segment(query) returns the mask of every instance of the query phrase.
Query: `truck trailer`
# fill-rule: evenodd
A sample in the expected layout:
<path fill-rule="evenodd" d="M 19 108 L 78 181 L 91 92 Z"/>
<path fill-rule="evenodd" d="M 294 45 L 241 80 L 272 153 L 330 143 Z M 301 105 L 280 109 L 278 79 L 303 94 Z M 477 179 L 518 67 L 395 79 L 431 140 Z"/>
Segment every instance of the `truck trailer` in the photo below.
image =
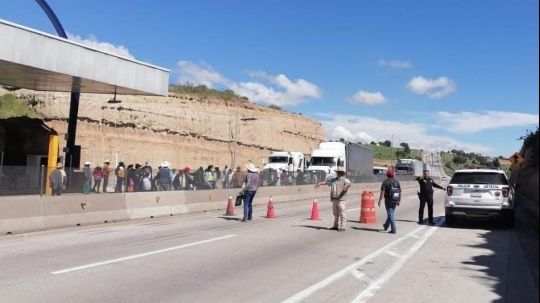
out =
<path fill-rule="evenodd" d="M 362 176 L 369 176 L 373 175 L 373 161 L 374 153 L 372 149 L 363 145 L 343 140 L 338 141 L 331 141 L 321 142 L 318 147 L 312 152 L 310 164 L 308 168 L 309 172 L 317 173 L 317 175 L 322 175 L 324 172 L 324 176 L 333 173 L 337 166 L 343 166 L 347 172 L 347 176 L 352 179 Z"/>

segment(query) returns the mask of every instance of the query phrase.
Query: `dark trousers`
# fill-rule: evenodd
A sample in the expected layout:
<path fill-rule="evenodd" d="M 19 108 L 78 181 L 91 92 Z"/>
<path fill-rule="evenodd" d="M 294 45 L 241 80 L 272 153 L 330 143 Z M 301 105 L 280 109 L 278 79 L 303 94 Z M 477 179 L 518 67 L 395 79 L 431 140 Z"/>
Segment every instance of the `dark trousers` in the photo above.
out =
<path fill-rule="evenodd" d="M 420 195 L 419 219 L 419 222 L 423 221 L 424 215 L 424 209 L 427 202 L 428 210 L 428 218 L 430 223 L 433 222 L 433 194 L 428 194 L 424 195 Z"/>
<path fill-rule="evenodd" d="M 253 199 L 256 193 L 255 191 L 246 191 L 244 198 L 243 216 L 243 220 L 251 220 L 252 218 L 252 213 L 253 209 L 252 204 Z"/>
<path fill-rule="evenodd" d="M 123 183 L 124 185 L 124 179 L 126 178 L 117 177 L 117 179 L 115 189 L 115 193 L 122 193 Z"/>
<path fill-rule="evenodd" d="M 55 196 L 61 196 L 62 194 L 63 189 L 62 187 L 58 188 L 53 187 L 52 190 L 52 195 Z"/>
<path fill-rule="evenodd" d="M 107 192 L 108 182 L 109 182 L 109 178 L 108 176 L 104 176 L 103 179 L 103 188 L 102 192 L 104 193 Z"/>

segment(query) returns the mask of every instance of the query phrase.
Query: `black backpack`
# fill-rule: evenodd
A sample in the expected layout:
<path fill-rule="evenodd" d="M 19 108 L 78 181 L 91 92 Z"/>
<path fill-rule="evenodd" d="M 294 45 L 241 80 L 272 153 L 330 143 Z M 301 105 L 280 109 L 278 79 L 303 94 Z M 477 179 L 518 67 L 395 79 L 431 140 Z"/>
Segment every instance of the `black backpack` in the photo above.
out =
<path fill-rule="evenodd" d="M 387 182 L 385 189 L 386 193 L 386 196 L 390 202 L 396 203 L 396 204 L 400 202 L 401 198 L 401 190 L 398 181 L 394 180 Z"/>

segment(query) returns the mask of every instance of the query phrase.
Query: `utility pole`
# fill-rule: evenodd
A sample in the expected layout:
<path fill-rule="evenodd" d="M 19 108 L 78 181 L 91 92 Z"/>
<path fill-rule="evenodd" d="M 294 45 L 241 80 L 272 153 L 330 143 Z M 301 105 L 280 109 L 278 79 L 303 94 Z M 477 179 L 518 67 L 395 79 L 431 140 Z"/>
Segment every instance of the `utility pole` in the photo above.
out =
<path fill-rule="evenodd" d="M 239 108 L 237 103 L 236 108 L 236 114 L 235 129 L 234 138 L 235 142 L 234 146 L 233 159 L 231 167 L 234 169 L 236 165 L 236 154 L 238 142 L 238 124 Z"/>

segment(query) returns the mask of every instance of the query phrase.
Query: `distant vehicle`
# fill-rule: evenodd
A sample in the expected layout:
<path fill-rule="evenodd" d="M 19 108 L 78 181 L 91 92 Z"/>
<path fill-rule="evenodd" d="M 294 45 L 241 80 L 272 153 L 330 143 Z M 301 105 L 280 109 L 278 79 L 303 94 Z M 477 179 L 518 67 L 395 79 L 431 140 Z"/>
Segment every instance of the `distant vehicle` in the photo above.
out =
<path fill-rule="evenodd" d="M 509 226 L 513 226 L 515 221 L 514 212 L 514 190 L 510 185 L 507 177 L 502 170 L 486 169 L 469 169 L 465 170 L 459 170 L 455 172 L 447 187 L 447 194 L 445 204 L 445 211 L 446 223 L 450 225 L 454 224 L 456 217 L 477 217 L 484 218 L 497 217 L 503 219 Z"/>
<path fill-rule="evenodd" d="M 321 142 L 316 150 L 314 150 L 311 155 L 311 161 L 307 171 L 314 172 L 322 178 L 331 173 L 332 173 L 337 166 L 342 166 L 346 169 L 348 177 L 353 180 L 357 177 L 362 176 L 373 175 L 373 150 L 360 144 L 350 142 L 343 140 L 338 141 L 333 141 Z"/>
<path fill-rule="evenodd" d="M 373 169 L 373 174 L 386 174 L 388 170 L 388 167 L 384 166 L 374 166 Z"/>
<path fill-rule="evenodd" d="M 276 152 L 272 152 L 268 158 L 268 163 L 264 165 L 263 170 L 272 169 L 278 171 L 283 170 L 287 171 L 291 173 L 296 172 L 299 170 L 303 172 L 306 170 L 306 160 L 304 154 L 300 152 L 278 151 Z"/>
<path fill-rule="evenodd" d="M 398 159 L 395 166 L 396 168 L 396 172 L 399 174 L 406 175 L 410 175 L 421 176 L 423 171 L 426 166 L 426 164 L 429 168 L 429 165 L 423 162 L 418 160 L 412 159 Z"/>

